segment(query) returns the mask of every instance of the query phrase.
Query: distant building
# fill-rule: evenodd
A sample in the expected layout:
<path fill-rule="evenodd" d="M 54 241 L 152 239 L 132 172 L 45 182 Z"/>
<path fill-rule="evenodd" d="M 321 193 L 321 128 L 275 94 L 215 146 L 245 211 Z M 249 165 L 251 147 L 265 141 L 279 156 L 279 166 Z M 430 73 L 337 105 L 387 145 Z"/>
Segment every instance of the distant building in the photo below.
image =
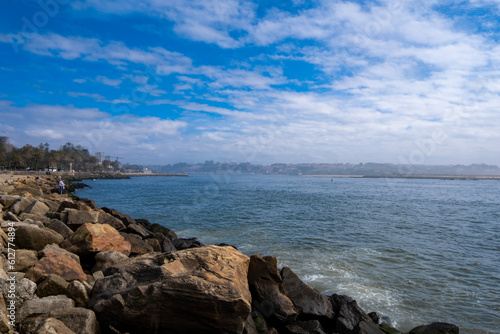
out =
<path fill-rule="evenodd" d="M 9 141 L 10 137 L 4 136 L 0 136 L 0 142 L 4 144 L 9 144 Z"/>
<path fill-rule="evenodd" d="M 95 156 L 98 160 L 98 163 L 101 164 L 102 164 L 104 153 L 105 152 L 97 152 L 96 151 Z"/>

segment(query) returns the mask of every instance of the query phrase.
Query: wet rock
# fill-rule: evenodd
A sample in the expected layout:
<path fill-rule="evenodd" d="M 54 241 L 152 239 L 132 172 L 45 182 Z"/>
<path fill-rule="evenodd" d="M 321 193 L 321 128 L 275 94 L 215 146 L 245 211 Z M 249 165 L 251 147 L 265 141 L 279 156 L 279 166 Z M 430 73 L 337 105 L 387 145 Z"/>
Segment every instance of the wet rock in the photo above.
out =
<path fill-rule="evenodd" d="M 38 259 L 37 252 L 33 250 L 19 249 L 15 251 L 15 259 L 14 272 L 25 272 L 27 271 L 37 263 Z"/>
<path fill-rule="evenodd" d="M 436 322 L 428 325 L 419 326 L 411 330 L 410 330 L 409 334 L 459 334 L 459 327 L 455 325 L 447 323 L 440 322 Z"/>
<path fill-rule="evenodd" d="M 89 303 L 96 312 L 99 321 L 107 326 L 111 325 L 117 329 L 131 332 L 154 333 L 241 333 L 251 310 L 251 296 L 248 288 L 247 273 L 249 261 L 248 257 L 229 247 L 208 246 L 201 248 L 195 248 L 174 253 L 148 254 L 131 259 L 114 267 L 114 274 L 99 280 L 95 283 L 93 292 Z"/>
<path fill-rule="evenodd" d="M 22 225 L 17 228 L 16 233 L 16 246 L 19 248 L 36 250 L 37 251 L 41 250 L 48 244 L 60 244 L 64 239 L 62 236 L 53 230 L 44 227 L 40 228 L 34 225 Z"/>
<path fill-rule="evenodd" d="M 117 230 L 123 230 L 126 228 L 122 221 L 119 219 L 103 211 L 99 211 L 98 223 L 101 224 L 106 224 L 110 225 Z"/>
<path fill-rule="evenodd" d="M 82 269 L 81 265 L 72 258 L 68 256 L 60 254 L 48 254 L 48 255 L 39 260 L 35 266 L 26 273 L 26 278 L 27 278 L 35 282 L 39 282 L 47 278 L 51 274 L 59 275 L 60 276 L 67 281 L 79 280 L 84 281 L 88 278 Z"/>
<path fill-rule="evenodd" d="M 65 238 L 65 239 L 72 235 L 73 231 L 65 224 L 61 221 L 56 219 L 50 219 L 44 223 L 44 226 L 51 229 L 55 231 Z"/>
<path fill-rule="evenodd" d="M 47 215 L 45 214 L 50 211 L 49 207 L 44 203 L 40 201 L 36 200 L 33 202 L 24 209 L 23 212 L 24 213 L 38 215 L 43 216 Z"/>
<path fill-rule="evenodd" d="M 195 238 L 178 238 L 173 240 L 172 239 L 172 243 L 177 250 L 182 250 L 192 248 L 201 247 L 206 246 L 200 242 Z"/>
<path fill-rule="evenodd" d="M 254 299 L 253 302 L 256 307 L 265 317 L 283 324 L 288 324 L 296 320 L 298 313 L 294 306 L 292 301 L 286 296 L 282 284 L 282 280 L 277 267 L 277 258 L 270 256 L 263 257 L 259 255 L 253 255 L 250 259 L 250 263 L 248 275 L 249 285 Z"/>
<path fill-rule="evenodd" d="M 92 274 L 93 273 L 100 271 L 104 272 L 106 269 L 128 260 L 129 258 L 125 255 L 119 252 L 113 251 L 103 251 L 95 255 L 95 265 L 92 270 Z"/>
<path fill-rule="evenodd" d="M 302 317 L 306 319 L 320 319 L 324 318 L 333 319 L 334 315 L 333 307 L 326 297 L 303 282 L 300 279 L 290 268 L 285 267 L 281 270 L 282 284 L 285 294 L 293 303 L 299 313 L 299 317 Z"/>
<path fill-rule="evenodd" d="M 167 228 L 161 225 L 155 223 L 153 224 L 152 224 L 149 230 L 154 233 L 161 233 L 165 236 L 171 240 L 177 239 L 178 237 L 174 231 Z"/>
<path fill-rule="evenodd" d="M 131 248 L 130 252 L 131 256 L 136 255 L 140 255 L 152 252 L 154 251 L 152 247 L 138 235 L 126 233 L 120 233 L 124 238 L 126 241 L 130 243 L 131 247 Z"/>
<path fill-rule="evenodd" d="M 335 330 L 340 333 L 355 334 L 383 334 L 383 333 L 367 314 L 358 306 L 355 300 L 347 296 L 334 294 L 329 299 L 336 315 Z"/>
<path fill-rule="evenodd" d="M 61 295 L 65 295 L 69 284 L 65 279 L 59 276 L 54 274 L 49 274 L 46 279 L 41 282 L 38 286 L 36 293 L 38 297 L 42 298 L 43 297 Z"/>
<path fill-rule="evenodd" d="M 44 316 L 38 316 L 26 319 L 22 324 L 21 334 L 77 334 L 69 329 L 64 323 L 57 319 Z"/>
<path fill-rule="evenodd" d="M 130 253 L 131 247 L 130 243 L 125 240 L 116 229 L 106 224 L 91 224 L 87 223 L 78 228 L 74 234 L 72 235 L 61 244 L 61 247 L 73 253 L 84 256 L 104 251 L 110 251 L 112 250 L 120 252 L 128 256 Z"/>
<path fill-rule="evenodd" d="M 135 219 L 137 224 L 138 224 L 144 227 L 146 230 L 151 231 L 152 224 L 146 219 Z"/>

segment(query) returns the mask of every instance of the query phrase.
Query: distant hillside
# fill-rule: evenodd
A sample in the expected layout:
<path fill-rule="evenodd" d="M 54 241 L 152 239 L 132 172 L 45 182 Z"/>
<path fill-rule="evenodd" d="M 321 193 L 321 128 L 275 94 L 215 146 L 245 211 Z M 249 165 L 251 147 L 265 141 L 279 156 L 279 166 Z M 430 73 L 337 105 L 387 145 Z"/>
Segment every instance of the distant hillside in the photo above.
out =
<path fill-rule="evenodd" d="M 464 165 L 401 165 L 381 163 L 372 163 L 350 164 L 346 163 L 330 164 L 323 163 L 319 164 L 315 163 L 307 164 L 289 164 L 255 165 L 248 163 L 222 163 L 210 161 L 194 164 L 184 163 L 178 163 L 170 165 L 158 166 L 151 165 L 146 167 L 155 172 L 162 173 L 172 173 L 205 174 L 261 174 L 284 175 L 365 175 L 369 176 L 378 175 L 486 175 L 500 175 L 500 167 L 493 165 L 480 164 Z"/>

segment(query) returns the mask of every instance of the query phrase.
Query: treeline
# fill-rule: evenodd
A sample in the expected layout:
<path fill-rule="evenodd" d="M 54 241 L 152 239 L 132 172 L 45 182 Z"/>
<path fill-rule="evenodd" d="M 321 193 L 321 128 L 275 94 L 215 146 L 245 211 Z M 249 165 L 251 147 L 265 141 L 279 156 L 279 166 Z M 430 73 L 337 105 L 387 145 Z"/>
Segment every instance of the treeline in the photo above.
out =
<path fill-rule="evenodd" d="M 9 143 L 0 142 L 0 169 L 7 170 L 33 170 L 37 171 L 44 170 L 50 170 L 69 171 L 71 166 L 73 170 L 80 171 L 103 171 L 111 169 L 119 168 L 119 162 L 115 162 L 105 161 L 99 165 L 99 160 L 94 156 L 90 154 L 88 150 L 80 145 L 74 145 L 69 142 L 63 145 L 57 150 L 51 150 L 48 143 L 42 143 L 37 147 L 28 144 L 18 149 Z"/>

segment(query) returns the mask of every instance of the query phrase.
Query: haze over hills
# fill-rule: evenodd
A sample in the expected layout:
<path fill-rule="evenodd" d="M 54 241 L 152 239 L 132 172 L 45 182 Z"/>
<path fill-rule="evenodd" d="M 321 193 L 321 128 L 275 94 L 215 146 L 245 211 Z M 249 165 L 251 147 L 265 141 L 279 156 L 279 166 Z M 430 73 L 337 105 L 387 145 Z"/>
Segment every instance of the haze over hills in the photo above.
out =
<path fill-rule="evenodd" d="M 500 175 L 500 168 L 495 165 L 478 164 L 466 165 L 402 165 L 386 163 L 362 163 L 358 164 L 342 163 L 331 164 L 325 163 L 305 163 L 297 164 L 277 163 L 269 165 L 256 165 L 249 163 L 235 163 L 237 162 L 224 163 L 209 161 L 202 163 L 179 163 L 160 166 L 150 165 L 146 167 L 155 172 L 162 173 L 214 174 L 249 174 L 316 175 L 364 175 L 368 176 L 385 175 Z M 123 166 L 126 168 L 132 166 Z"/>

